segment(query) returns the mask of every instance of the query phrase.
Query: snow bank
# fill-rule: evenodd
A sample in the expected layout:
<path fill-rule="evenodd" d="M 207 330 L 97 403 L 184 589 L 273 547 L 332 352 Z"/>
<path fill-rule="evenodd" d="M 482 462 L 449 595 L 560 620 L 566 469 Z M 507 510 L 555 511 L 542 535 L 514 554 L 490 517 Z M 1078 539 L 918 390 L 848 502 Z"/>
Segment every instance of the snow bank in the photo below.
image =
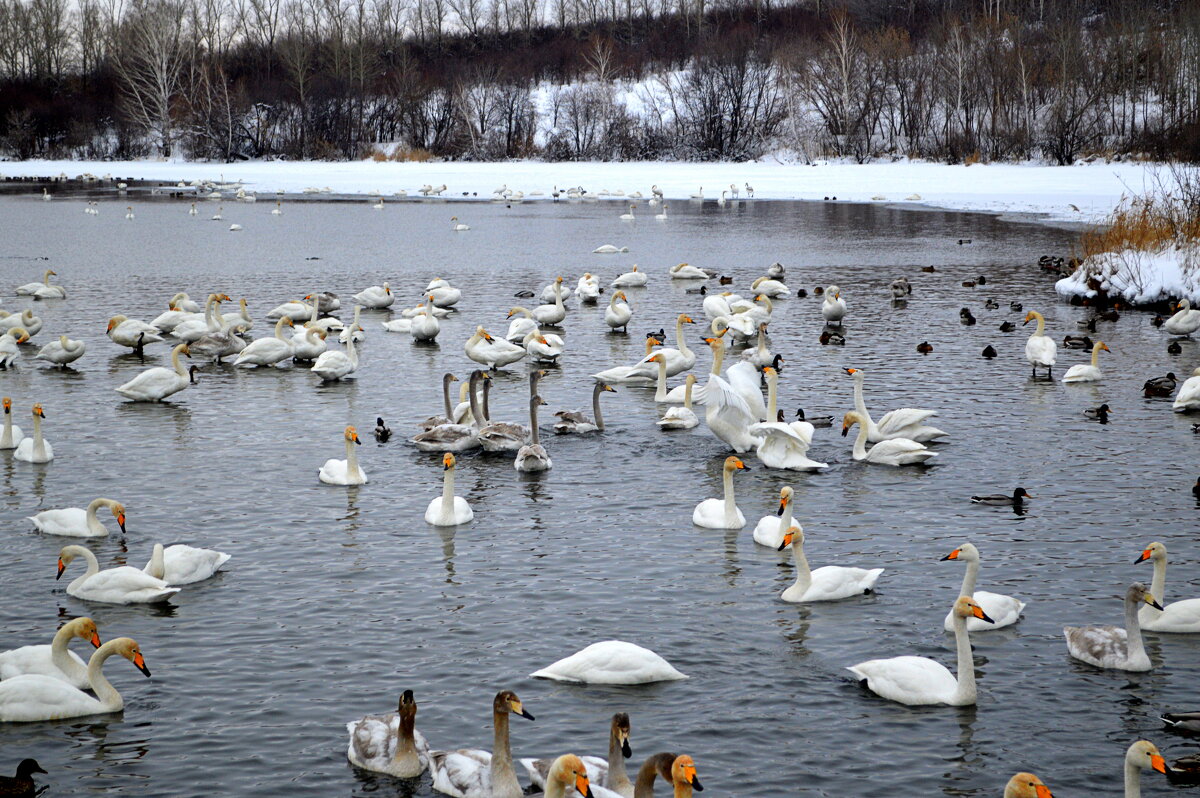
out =
<path fill-rule="evenodd" d="M 85 173 L 172 182 L 202 180 L 242 183 L 261 194 L 276 192 L 298 193 L 307 187 L 328 187 L 337 194 L 392 194 L 402 189 L 413 195 L 422 184 L 448 185 L 445 197 L 487 199 L 498 185 L 529 193 L 540 190 L 547 198 L 554 187 L 583 186 L 594 195 L 603 190 L 650 193 L 650 185 L 657 184 L 668 199 L 686 199 L 703 186 L 704 197 L 715 199 L 733 183 L 747 199 L 746 182 L 753 186 L 755 199 L 819 200 L 834 196 L 840 201 L 897 203 L 914 202 L 951 209 L 1003 213 L 1039 213 L 1056 220 L 1100 222 L 1117 206 L 1123 195 L 1150 189 L 1160 167 L 1136 163 L 1106 164 L 1096 163 L 1062 167 L 1034 164 L 977 164 L 969 166 L 910 161 L 864 164 L 829 162 L 807 165 L 776 158 L 744 163 L 620 162 L 616 163 L 515 161 L 511 162 L 313 162 L 255 161 L 225 164 L 149 160 L 125 162 L 35 161 L 0 163 L 0 174 L 22 176 L 79 175 Z"/>
<path fill-rule="evenodd" d="M 1089 280 L 1094 278 L 1108 295 L 1121 297 L 1135 305 L 1151 304 L 1169 298 L 1189 299 L 1193 304 L 1200 303 L 1200 251 L 1195 247 L 1183 247 L 1171 245 L 1153 252 L 1134 250 L 1104 253 L 1088 257 L 1073 274 L 1056 282 L 1056 291 L 1063 296 L 1094 296 L 1097 292 L 1088 287 Z"/>

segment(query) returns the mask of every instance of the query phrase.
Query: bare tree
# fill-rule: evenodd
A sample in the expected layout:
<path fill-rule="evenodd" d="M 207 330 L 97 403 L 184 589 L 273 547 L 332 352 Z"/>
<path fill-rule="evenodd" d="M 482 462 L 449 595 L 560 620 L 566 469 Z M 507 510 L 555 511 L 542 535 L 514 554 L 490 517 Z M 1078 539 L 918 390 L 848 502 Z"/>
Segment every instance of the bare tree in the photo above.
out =
<path fill-rule="evenodd" d="M 162 155 L 168 157 L 172 154 L 175 138 L 174 104 L 181 89 L 186 53 L 183 24 L 185 13 L 183 6 L 170 0 L 144 0 L 136 5 L 120 30 L 120 44 L 113 60 L 113 66 L 123 89 L 127 114 L 136 125 L 153 138 Z"/>

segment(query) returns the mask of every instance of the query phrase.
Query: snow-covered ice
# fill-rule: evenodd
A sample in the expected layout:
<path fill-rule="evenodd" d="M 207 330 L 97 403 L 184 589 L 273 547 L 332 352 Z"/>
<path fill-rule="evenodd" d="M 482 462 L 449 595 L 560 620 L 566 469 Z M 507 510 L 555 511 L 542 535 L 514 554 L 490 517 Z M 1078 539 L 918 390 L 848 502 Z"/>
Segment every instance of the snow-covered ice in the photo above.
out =
<path fill-rule="evenodd" d="M 1194 247 L 1181 247 L 1170 245 L 1155 251 L 1130 250 L 1104 253 L 1087 258 L 1075 272 L 1056 283 L 1056 291 L 1063 296 L 1092 296 L 1097 292 L 1087 287 L 1089 278 L 1095 277 L 1109 296 L 1119 296 L 1136 305 L 1149 304 L 1171 297 L 1188 300 L 1194 304 L 1200 304 L 1200 278 L 1196 271 L 1200 264 L 1200 250 Z"/>

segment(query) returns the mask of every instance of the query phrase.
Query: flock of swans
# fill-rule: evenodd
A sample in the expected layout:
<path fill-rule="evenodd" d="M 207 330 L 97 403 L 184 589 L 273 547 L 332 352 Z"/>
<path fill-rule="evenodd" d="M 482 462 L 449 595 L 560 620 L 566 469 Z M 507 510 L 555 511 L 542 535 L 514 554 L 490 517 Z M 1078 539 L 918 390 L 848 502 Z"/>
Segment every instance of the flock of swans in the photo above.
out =
<path fill-rule="evenodd" d="M 784 418 L 780 384 L 786 358 L 769 347 L 769 327 L 794 295 L 778 262 L 751 283 L 746 295 L 706 287 L 718 274 L 683 262 L 666 270 L 662 278 L 687 284 L 696 305 L 674 315 L 673 337 L 661 329 L 646 336 L 644 350 L 633 363 L 615 363 L 594 373 L 591 413 L 566 409 L 555 412 L 554 435 L 604 434 L 601 397 L 616 390 L 652 390 L 662 434 L 703 427 L 729 451 L 721 470 L 721 496 L 694 504 L 692 523 L 703 528 L 742 530 L 748 522 L 735 497 L 735 476 L 751 466 L 796 473 L 822 471 L 829 465 L 809 457 L 817 429 L 834 426 L 833 417 Z M 518 297 L 539 302 L 500 308 L 459 335 L 464 355 L 479 366 L 464 378 L 447 371 L 441 380 L 440 413 L 423 421 L 408 443 L 420 451 L 441 454 L 441 491 L 430 498 L 423 519 L 432 526 L 458 526 L 475 522 L 475 510 L 454 488 L 458 457 L 474 450 L 503 455 L 521 473 L 552 470 L 553 445 L 539 434 L 540 380 L 569 354 L 566 332 L 573 324 L 602 324 L 615 334 L 627 334 L 637 315 L 638 294 L 659 277 L 635 266 L 603 285 L 598 274 L 586 271 L 570 289 L 563 277 Z M 456 325 L 463 290 L 439 276 L 420 289 L 418 304 L 397 312 L 391 283 L 370 286 L 353 295 L 353 322 L 332 315 L 342 307 L 337 294 L 317 292 L 284 302 L 262 315 L 273 323 L 270 334 L 247 341 L 256 322 L 244 298 L 233 312 L 221 312 L 231 296 L 214 290 L 201 305 L 182 291 L 167 299 L 167 310 L 149 322 L 118 313 L 108 318 L 106 334 L 113 345 L 142 355 L 148 346 L 169 345 L 171 367 L 151 367 L 112 390 L 132 402 L 162 402 L 196 384 L 197 364 L 185 369 L 182 358 L 248 369 L 291 368 L 321 384 L 354 378 L 360 362 L 357 346 L 378 329 L 428 343 Z M 411 690 L 402 693 L 396 712 L 349 722 L 348 760 L 357 767 L 410 779 L 430 770 L 435 791 L 461 798 L 517 798 L 523 794 L 510 750 L 509 717 L 534 718 L 508 689 L 494 696 L 492 749 L 432 750 L 415 726 L 417 703 Z M 138 644 L 126 636 L 102 643 L 94 620 L 81 616 L 60 627 L 49 645 L 35 644 L 0 653 L 0 722 L 46 720 L 117 711 L 124 701 L 102 674 L 103 662 L 117 653 L 150 676 Z M 908 705 L 974 705 L 978 694 L 969 636 L 1019 623 L 1028 604 L 1015 597 L 977 589 L 982 555 L 967 541 L 941 559 L 966 564 L 962 586 L 943 623 L 956 642 L 956 672 L 927 657 L 898 656 L 861 662 L 847 668 L 866 688 L 885 699 Z M 519 760 L 530 782 L 552 796 L 648 798 L 659 777 L 681 798 L 703 789 L 691 756 L 662 753 L 648 757 L 631 781 L 623 761 L 631 756 L 629 716 L 617 712 L 609 729 L 607 757 L 570 755 Z M 1124 595 L 1125 625 L 1063 628 L 1070 656 L 1101 669 L 1151 670 L 1140 632 L 1200 633 L 1200 598 L 1165 603 L 1167 547 L 1153 541 L 1136 561 L 1153 563 L 1151 587 L 1133 582 Z M 65 545 L 58 554 L 58 578 L 79 558 L 87 570 L 68 584 L 67 593 L 87 601 L 123 604 L 166 601 L 185 585 L 210 578 L 230 557 L 214 550 L 156 544 L 147 566 L 103 569 L 85 546 Z M 849 456 L 865 465 L 901 467 L 930 464 L 950 434 L 933 425 L 937 410 L 901 407 L 875 418 L 866 406 L 864 369 L 844 368 L 854 407 L 842 416 L 841 435 L 854 437 Z M 873 591 L 885 567 L 809 566 L 804 528 L 793 517 L 794 488 L 784 486 L 776 512 L 759 519 L 752 530 L 755 544 L 792 553 L 796 579 L 780 596 L 784 602 L 812 604 L 850 599 Z M 601 672 L 654 665 L 661 679 L 685 678 L 653 653 L 616 640 L 591 646 L 534 676 L 602 682 Z M 110 534 L 97 513 L 104 508 L 125 532 L 126 507 L 114 499 L 97 498 L 87 506 L 48 510 L 29 517 L 40 534 L 90 539 Z M 48 464 L 55 455 L 41 428 L 47 417 L 40 401 L 32 404 L 32 436 L 14 423 L 14 403 L 6 396 L 0 446 L 17 460 Z M 527 424 L 494 420 L 489 402 L 498 370 L 528 364 Z M 32 307 L 0 314 L 0 367 L 13 368 L 44 324 Z M 340 430 L 346 459 L 328 459 L 317 471 L 319 481 L 335 485 L 367 484 L 356 426 Z M 1125 795 L 1137 796 L 1141 770 L 1169 771 L 1157 747 L 1143 739 L 1130 745 L 1125 758 Z M 1038 323 L 1024 350 L 1034 372 L 1052 373 L 1057 350 L 1040 313 L 1030 311 L 1024 321 Z M 35 357 L 65 369 L 87 353 L 84 344 L 63 333 L 40 348 Z M 841 287 L 821 288 L 820 316 L 830 331 L 853 317 Z M 49 269 L 41 281 L 18 286 L 15 294 L 41 302 L 68 299 Z M 1042 798 L 1051 792 L 1037 776 L 1018 772 L 1004 789 L 1005 798 Z M 1065 383 L 1101 381 L 1099 354 L 1109 346 L 1095 341 L 1089 364 L 1074 365 L 1062 379 Z M 1175 335 L 1200 331 L 1200 313 L 1183 304 L 1164 326 Z M 1200 409 L 1199 368 L 1176 395 L 1176 411 Z M 706 375 L 692 373 L 700 360 L 684 331 L 700 325 L 711 360 Z M 1019 487 L 1010 495 L 972 497 L 979 503 L 1018 506 L 1030 496 Z M 389 311 L 396 317 L 374 328 L 362 322 L 362 311 Z M 603 308 L 599 322 L 571 311 L 571 302 Z M 67 647 L 76 638 L 96 648 L 86 663 Z M 892 284 L 893 297 L 907 297 L 912 287 L 903 279 Z M 392 432 L 380 417 L 374 437 L 387 442 Z M 19 779 L 40 771 L 35 762 L 18 770 Z M 471 229 L 453 218 L 456 233 Z"/>

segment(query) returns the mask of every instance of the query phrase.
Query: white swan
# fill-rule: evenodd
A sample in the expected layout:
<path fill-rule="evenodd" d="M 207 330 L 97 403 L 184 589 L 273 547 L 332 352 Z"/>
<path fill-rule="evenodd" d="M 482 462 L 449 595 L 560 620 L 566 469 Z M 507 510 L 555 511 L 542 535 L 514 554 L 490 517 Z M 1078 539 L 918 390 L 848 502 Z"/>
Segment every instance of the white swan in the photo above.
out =
<path fill-rule="evenodd" d="M 339 335 L 339 341 L 344 344 L 352 338 L 356 343 L 365 340 L 365 329 L 361 326 L 360 319 L 362 306 L 355 304 L 352 323 L 348 326 L 343 328 Z"/>
<path fill-rule="evenodd" d="M 523 792 L 513 768 L 509 739 L 509 716 L 512 712 L 532 721 L 534 717 L 524 709 L 521 701 L 514 692 L 506 690 L 497 694 L 493 702 L 493 746 L 491 752 L 479 749 L 461 749 L 453 751 L 430 751 L 429 758 L 434 790 L 458 798 L 523 798 Z"/>
<path fill-rule="evenodd" d="M 20 441 L 14 453 L 14 459 L 26 462 L 37 463 L 45 463 L 53 460 L 54 454 L 52 445 L 42 437 L 41 422 L 45 415 L 40 403 L 36 403 L 32 408 L 33 422 L 33 437 L 27 437 Z"/>
<path fill-rule="evenodd" d="M 454 422 L 455 412 L 449 408 L 448 397 L 445 393 L 448 389 L 448 381 L 444 380 L 444 394 L 450 421 L 433 426 L 416 435 L 412 441 L 420 451 L 432 451 L 455 452 L 480 447 L 477 433 L 477 425 L 481 423 L 480 416 L 472 415 L 471 424 Z M 484 372 L 476 370 L 471 375 L 467 384 L 463 387 L 472 400 L 472 407 L 477 403 L 475 396 L 477 385 Z"/>
<path fill-rule="evenodd" d="M 778 375 L 773 367 L 767 366 L 762 370 L 768 382 L 769 397 L 766 417 L 773 420 L 753 424 L 749 428 L 750 433 L 761 437 L 756 453 L 760 461 L 769 468 L 803 471 L 814 471 L 827 468 L 828 464 L 815 461 L 807 457 L 815 429 L 811 423 L 804 421 L 787 422 L 774 420 L 781 415 L 777 408 L 777 389 Z"/>
<path fill-rule="evenodd" d="M 694 508 L 692 519 L 694 525 L 716 529 L 742 529 L 745 525 L 745 516 L 735 503 L 733 480 L 733 471 L 747 469 L 744 463 L 736 456 L 730 456 L 725 459 L 722 471 L 723 499 L 710 498 L 703 501 Z"/>
<path fill-rule="evenodd" d="M 786 532 L 781 543 L 777 548 L 781 551 L 790 544 L 797 571 L 795 583 L 782 592 L 781 597 L 784 601 L 795 603 L 834 601 L 870 593 L 884 568 L 867 569 L 837 566 L 824 566 L 811 571 L 803 549 L 805 536 L 800 526 L 793 524 Z"/>
<path fill-rule="evenodd" d="M 1200 409 L 1200 367 L 1193 370 L 1193 376 L 1189 377 L 1179 388 L 1172 406 L 1173 412 L 1186 412 Z"/>
<path fill-rule="evenodd" d="M 766 342 L 767 324 L 763 323 L 758 326 L 757 344 L 754 348 L 743 351 L 741 355 L 742 359 L 747 361 L 757 368 L 762 368 L 776 364 L 775 358 L 779 357 L 782 363 L 782 356 L 773 356 L 769 350 Z"/>
<path fill-rule="evenodd" d="M 251 330 L 254 326 L 254 322 L 248 311 L 247 302 L 245 298 L 239 299 L 239 310 L 236 312 L 220 314 L 218 320 L 221 324 L 223 330 L 234 327 L 239 327 L 243 328 L 243 332 Z"/>
<path fill-rule="evenodd" d="M 600 246 L 593 250 L 593 254 L 613 254 L 626 253 L 629 251 L 628 247 L 619 247 L 610 244 L 606 244 Z"/>
<path fill-rule="evenodd" d="M 163 341 L 158 329 L 137 319 L 130 319 L 122 315 L 116 315 L 109 320 L 106 333 L 112 342 L 135 350 L 139 350 L 146 345 Z"/>
<path fill-rule="evenodd" d="M 1176 307 L 1177 312 L 1164 322 L 1163 329 L 1170 334 L 1178 336 L 1188 336 L 1200 329 L 1200 310 L 1192 309 L 1189 299 L 1183 299 Z"/>
<path fill-rule="evenodd" d="M 752 282 L 751 289 L 756 293 L 762 294 L 773 299 L 787 297 L 791 295 L 791 291 L 786 284 L 781 281 L 768 276 L 761 276 Z"/>
<path fill-rule="evenodd" d="M 622 274 L 615 278 L 609 285 L 615 288 L 640 287 L 644 287 L 648 282 L 648 277 L 647 273 L 638 271 L 638 266 L 635 264 L 630 271 Z"/>
<path fill-rule="evenodd" d="M 190 584 L 211 578 L 231 558 L 230 554 L 211 549 L 198 548 L 182 544 L 175 544 L 165 548 L 161 543 L 156 543 L 153 548 L 151 559 L 143 569 L 143 572 L 174 586 Z"/>
<path fill-rule="evenodd" d="M 884 465 L 898 466 L 922 464 L 937 455 L 922 444 L 907 438 L 890 438 L 875 444 L 868 452 L 866 445 L 868 436 L 866 419 L 858 413 L 853 411 L 845 415 L 842 433 L 844 438 L 852 425 L 859 424 L 860 428 L 853 446 L 853 456 L 855 460 Z"/>
<path fill-rule="evenodd" d="M 430 289 L 427 289 L 432 298 L 431 301 L 436 307 L 444 309 L 452 307 L 461 301 L 462 293 L 460 289 L 451 286 L 447 283 L 446 285 Z"/>
<path fill-rule="evenodd" d="M 172 368 L 155 367 L 142 372 L 131 380 L 113 390 L 127 398 L 137 401 L 160 401 L 186 388 L 190 383 L 189 373 L 183 368 L 179 358 L 180 354 L 190 355 L 189 344 L 179 344 L 173 348 L 171 355 Z"/>
<path fill-rule="evenodd" d="M 323 330 L 313 327 L 303 327 L 296 330 L 292 338 L 293 350 L 292 357 L 294 361 L 311 361 L 317 358 L 327 350 L 326 338 L 328 334 Z"/>
<path fill-rule="evenodd" d="M 60 335 L 58 340 L 50 342 L 41 348 L 36 355 L 36 358 L 64 367 L 82 357 L 86 350 L 84 342 L 80 340 L 73 340 L 64 335 Z"/>
<path fill-rule="evenodd" d="M 359 304 L 369 309 L 381 309 L 390 307 L 395 302 L 395 297 L 390 288 L 390 283 L 385 281 L 382 286 L 377 285 L 371 286 L 356 294 L 352 298 Z"/>
<path fill-rule="evenodd" d="M 558 278 L 544 286 L 539 296 L 539 302 L 544 305 L 548 304 L 551 305 L 560 297 L 564 302 L 569 299 L 571 295 L 569 289 L 566 288 L 561 277 Z"/>
<path fill-rule="evenodd" d="M 725 378 L 731 387 L 743 398 L 755 421 L 768 420 L 766 403 L 763 398 L 760 386 L 759 371 L 750 363 L 743 360 L 726 369 Z"/>
<path fill-rule="evenodd" d="M 578 300 L 583 303 L 593 303 L 597 301 L 601 292 L 599 280 L 594 274 L 585 272 L 579 279 L 575 291 L 575 295 Z"/>
<path fill-rule="evenodd" d="M 19 344 L 29 341 L 29 334 L 23 327 L 13 327 L 0 334 L 0 367 L 6 370 L 14 366 L 20 354 Z"/>
<path fill-rule="evenodd" d="M 679 314 L 676 319 L 675 330 L 675 336 L 677 347 L 664 347 L 658 350 L 666 359 L 666 376 L 671 377 L 675 376 L 694 367 L 697 359 L 697 354 L 688 347 L 683 330 L 683 324 L 695 324 L 694 320 L 687 314 Z M 681 397 L 674 401 L 682 401 Z"/>
<path fill-rule="evenodd" d="M 431 341 L 435 340 L 440 331 L 440 323 L 435 315 L 431 312 L 433 296 L 429 296 L 429 304 L 422 304 L 423 313 L 413 318 L 410 325 L 410 333 L 415 341 Z"/>
<path fill-rule="evenodd" d="M 125 533 L 125 506 L 119 502 L 106 498 L 96 498 L 90 502 L 86 508 L 74 507 L 42 511 L 28 518 L 39 532 L 60 536 L 79 537 L 101 537 L 109 535 L 109 531 L 98 519 L 97 512 L 100 507 L 107 507 L 117 521 L 122 533 Z"/>
<path fill-rule="evenodd" d="M 758 544 L 779 550 L 786 548 L 790 543 L 785 542 L 786 533 L 793 525 L 793 511 L 794 489 L 789 486 L 784 486 L 780 491 L 780 504 L 775 514 L 764 516 L 760 519 L 753 532 L 753 539 Z"/>
<path fill-rule="evenodd" d="M 626 295 L 623 291 L 615 291 L 612 296 L 604 314 L 604 322 L 615 332 L 619 327 L 622 332 L 627 332 L 627 326 L 632 317 L 633 312 Z M 618 300 L 623 300 L 619 305 Z"/>
<path fill-rule="evenodd" d="M 457 232 L 463 232 L 468 231 L 471 229 L 468 225 L 459 222 L 457 216 L 452 216 L 451 219 L 452 224 L 451 226 L 451 230 Z"/>
<path fill-rule="evenodd" d="M 1144 740 L 1139 740 L 1130 745 L 1126 752 L 1124 759 L 1124 798 L 1141 798 L 1140 774 L 1141 770 L 1153 770 L 1163 774 L 1167 774 L 1167 766 L 1158 748 L 1151 742 Z"/>
<path fill-rule="evenodd" d="M 742 453 L 758 447 L 760 439 L 750 433 L 749 427 L 758 421 L 742 396 L 719 375 L 720 359 L 723 355 L 724 345 L 720 339 L 710 338 L 705 339 L 714 350 L 713 370 L 704 389 L 704 399 L 706 411 L 706 422 L 713 434 L 732 448 L 734 452 Z"/>
<path fill-rule="evenodd" d="M 530 422 L 531 440 L 529 444 L 523 446 L 518 450 L 514 463 L 514 468 L 518 471 L 526 473 L 545 471 L 553 467 L 552 460 L 545 449 L 540 443 L 537 415 L 537 406 L 546 404 L 542 397 L 535 395 L 530 397 Z"/>
<path fill-rule="evenodd" d="M 323 382 L 330 382 L 340 380 L 348 376 L 358 369 L 359 360 L 353 339 L 347 341 L 345 351 L 327 351 L 322 353 L 315 362 L 310 371 L 320 377 Z"/>
<path fill-rule="evenodd" d="M 620 215 L 619 218 L 620 220 L 629 221 L 634 221 L 636 217 L 635 217 L 634 213 L 635 209 L 635 205 L 630 203 L 628 212 Z"/>
<path fill-rule="evenodd" d="M 285 316 L 291 317 L 294 322 L 315 319 L 315 307 L 302 300 L 294 300 L 282 304 L 271 310 L 264 316 L 269 320 L 277 320 Z M 314 305 L 318 304 L 314 297 Z"/>
<path fill-rule="evenodd" d="M 83 660 L 67 647 L 73 638 L 85 639 L 98 649 L 101 643 L 95 622 L 90 617 L 79 617 L 65 623 L 55 634 L 51 644 L 31 645 L 0 652 L 0 681 L 26 674 L 38 674 L 58 679 L 81 690 L 90 689 L 91 685 L 87 677 L 87 667 Z"/>
<path fill-rule="evenodd" d="M 31 296 L 38 295 L 38 292 L 47 289 L 57 289 L 62 292 L 61 286 L 52 286 L 49 277 L 58 275 L 56 271 L 47 269 L 44 273 L 43 280 L 39 282 L 31 282 L 17 287 L 14 292 L 17 295 L 24 295 Z M 57 297 L 61 298 L 65 297 L 65 290 Z"/>
<path fill-rule="evenodd" d="M 291 358 L 294 352 L 294 339 L 290 336 L 284 336 L 283 327 L 295 327 L 290 317 L 283 316 L 276 323 L 274 336 L 258 339 L 247 345 L 238 355 L 233 362 L 234 367 L 267 366 L 274 365 Z"/>
<path fill-rule="evenodd" d="M 473 519 L 474 513 L 467 500 L 454 494 L 456 463 L 456 459 L 452 453 L 446 452 L 443 456 L 444 479 L 442 495 L 432 500 L 427 507 L 424 518 L 427 523 L 437 526 L 453 526 L 468 523 Z"/>
<path fill-rule="evenodd" d="M 1030 311 L 1025 318 L 1024 325 L 1033 320 L 1037 321 L 1036 331 L 1027 340 L 1025 349 L 1026 357 L 1032 368 L 1032 375 L 1036 377 L 1037 367 L 1042 366 L 1046 368 L 1048 377 L 1052 374 L 1052 368 L 1056 362 L 1057 345 L 1054 340 L 1044 335 L 1045 322 L 1043 315 L 1035 311 Z"/>
<path fill-rule="evenodd" d="M 1093 382 L 1101 380 L 1103 376 L 1098 364 L 1099 351 L 1111 351 L 1105 343 L 1097 341 L 1093 346 L 1090 364 L 1077 364 L 1070 367 L 1062 379 L 1063 383 Z"/>
<path fill-rule="evenodd" d="M 225 295 L 210 294 L 206 301 L 204 312 L 201 316 L 191 316 L 176 323 L 170 334 L 182 341 L 190 343 L 212 333 L 219 332 L 223 326 L 223 317 L 219 311 L 219 306 Z M 119 328 L 115 332 L 123 339 L 128 339 L 132 337 L 135 341 L 138 328 L 134 327 L 126 331 Z M 125 343 L 121 340 L 114 338 L 116 342 L 135 347 L 136 343 Z"/>
<path fill-rule="evenodd" d="M 85 573 L 73 580 L 66 588 L 67 594 L 86 600 L 116 604 L 153 603 L 165 601 L 181 590 L 130 566 L 121 566 L 101 571 L 96 556 L 91 550 L 79 545 L 67 545 L 60 550 L 56 580 L 60 579 L 69 564 L 77 557 L 82 556 L 87 565 Z"/>
<path fill-rule="evenodd" d="M 642 359 L 630 366 L 616 366 L 591 375 L 595 380 L 611 384 L 626 384 L 647 385 L 654 381 L 655 366 L 649 360 L 654 351 L 654 347 L 663 343 L 653 336 L 647 336 L 645 346 L 645 353 Z"/>
<path fill-rule="evenodd" d="M 1158 632 L 1179 633 L 1200 633 L 1200 598 L 1193 598 L 1165 604 L 1161 610 L 1148 605 L 1139 610 L 1139 621 L 1142 628 Z M 1165 587 L 1167 560 L 1167 550 L 1162 542 L 1152 542 L 1135 562 L 1139 563 L 1149 560 L 1153 562 L 1154 570 L 1150 591 L 1154 599 L 1162 605 L 1165 600 Z"/>
<path fill-rule="evenodd" d="M 428 765 L 429 747 L 423 735 L 414 728 L 417 707 L 412 690 L 405 690 L 400 697 L 396 712 L 383 715 L 370 715 L 346 724 L 349 740 L 346 758 L 356 767 L 405 779 L 414 778 L 420 775 Z"/>
<path fill-rule="evenodd" d="M 23 433 L 20 427 L 12 424 L 12 402 L 11 398 L 6 396 L 2 399 L 4 418 L 4 422 L 3 431 L 0 435 L 0 450 L 9 450 L 17 448 L 20 442 L 24 437 Z"/>
<path fill-rule="evenodd" d="M 594 684 L 627 685 L 679 680 L 688 678 L 655 652 L 628 642 L 615 640 L 594 643 L 575 653 L 531 674 L 532 678 L 544 678 L 562 682 Z"/>
<path fill-rule="evenodd" d="M 498 340 L 491 336 L 482 326 L 478 326 L 475 333 L 469 338 L 464 347 L 465 352 L 470 359 L 491 369 L 498 368 L 514 363 L 527 356 L 527 352 L 524 347 L 505 341 Z"/>
<path fill-rule="evenodd" d="M 51 676 L 31 674 L 0 681 L 0 722 L 25 722 L 53 720 L 116 712 L 124 709 L 124 702 L 120 694 L 102 674 L 103 662 L 116 653 L 130 660 L 146 677 L 150 674 L 138 645 L 132 638 L 122 637 L 109 641 L 92 653 L 87 669 L 87 677 L 97 697 L 92 697 L 67 683 Z"/>
<path fill-rule="evenodd" d="M 668 221 L 668 204 L 664 202 L 660 213 L 655 215 L 655 220 L 660 221 Z"/>
<path fill-rule="evenodd" d="M 511 342 L 520 342 L 531 332 L 538 329 L 538 323 L 534 321 L 532 312 L 521 306 L 515 306 L 509 312 L 506 318 L 511 319 L 505 339 Z M 512 318 L 515 314 L 516 318 Z"/>
<path fill-rule="evenodd" d="M 171 333 L 180 324 L 186 321 L 197 319 L 203 319 L 203 315 L 198 311 L 185 310 L 178 303 L 178 297 L 187 295 L 178 292 L 169 303 L 168 310 L 153 319 L 149 324 L 164 333 Z"/>
<path fill-rule="evenodd" d="M 1012 625 L 1019 621 L 1026 603 L 1007 595 L 977 590 L 975 587 L 980 567 L 980 556 L 977 548 L 969 542 L 957 548 L 941 559 L 945 561 L 965 561 L 966 570 L 960 591 L 960 595 L 970 596 L 980 605 L 992 620 L 990 625 L 973 618 L 966 619 L 968 631 L 984 631 Z M 954 628 L 954 617 L 949 613 L 944 620 L 944 629 L 951 632 Z"/>
<path fill-rule="evenodd" d="M 608 753 L 607 758 L 595 756 L 579 757 L 589 780 L 626 798 L 633 798 L 634 786 L 627 773 L 624 761 L 633 755 L 629 742 L 630 724 L 628 715 L 622 711 L 613 715 L 610 724 Z M 526 771 L 532 784 L 545 789 L 547 777 L 551 772 L 558 760 L 526 758 L 518 760 Z"/>
<path fill-rule="evenodd" d="M 977 693 L 971 648 L 965 620 L 972 617 L 988 622 L 988 617 L 978 603 L 966 596 L 959 596 L 952 611 L 955 621 L 954 631 L 956 641 L 958 678 L 941 664 L 929 658 L 912 656 L 904 656 L 866 661 L 848 668 L 868 689 L 886 699 L 909 705 L 923 705 L 940 704 L 955 706 L 972 705 L 976 703 Z"/>
<path fill-rule="evenodd" d="M 680 263 L 669 268 L 669 275 L 671 279 L 680 280 L 705 280 L 710 279 L 711 275 L 706 271 L 700 268 L 687 263 Z"/>
<path fill-rule="evenodd" d="M 354 426 L 346 426 L 343 437 L 345 444 L 346 460 L 328 459 L 319 470 L 319 478 L 321 482 L 338 485 L 356 485 L 365 484 L 369 481 L 367 476 L 358 463 L 356 450 L 354 446 L 361 445 Z"/>
<path fill-rule="evenodd" d="M 675 406 L 668 408 L 661 418 L 656 422 L 661 429 L 690 429 L 698 426 L 699 421 L 692 407 L 693 391 L 696 381 L 695 375 L 687 374 L 683 388 L 684 392 L 684 406 Z"/>
<path fill-rule="evenodd" d="M 1138 615 L 1138 606 L 1144 603 L 1161 611 L 1162 607 L 1142 583 L 1134 583 L 1128 588 L 1124 600 L 1126 628 L 1108 625 L 1103 626 L 1067 627 L 1063 629 L 1070 655 L 1075 658 L 1099 668 L 1106 668 L 1130 671 L 1149 671 L 1153 666 L 1144 648 Z"/>
<path fill-rule="evenodd" d="M 937 415 L 937 411 L 913 408 L 901 408 L 885 413 L 877 425 L 873 420 L 865 405 L 863 394 L 863 384 L 866 374 L 860 369 L 845 368 L 845 372 L 853 377 L 855 410 L 863 419 L 868 432 L 868 440 L 873 443 L 895 438 L 904 438 L 923 443 L 948 434 L 937 428 L 926 425 L 925 421 Z"/>
<path fill-rule="evenodd" d="M 827 323 L 836 323 L 841 325 L 847 311 L 846 302 L 840 296 L 840 288 L 834 284 L 826 288 L 824 294 L 824 301 L 821 309 L 822 315 Z"/>

